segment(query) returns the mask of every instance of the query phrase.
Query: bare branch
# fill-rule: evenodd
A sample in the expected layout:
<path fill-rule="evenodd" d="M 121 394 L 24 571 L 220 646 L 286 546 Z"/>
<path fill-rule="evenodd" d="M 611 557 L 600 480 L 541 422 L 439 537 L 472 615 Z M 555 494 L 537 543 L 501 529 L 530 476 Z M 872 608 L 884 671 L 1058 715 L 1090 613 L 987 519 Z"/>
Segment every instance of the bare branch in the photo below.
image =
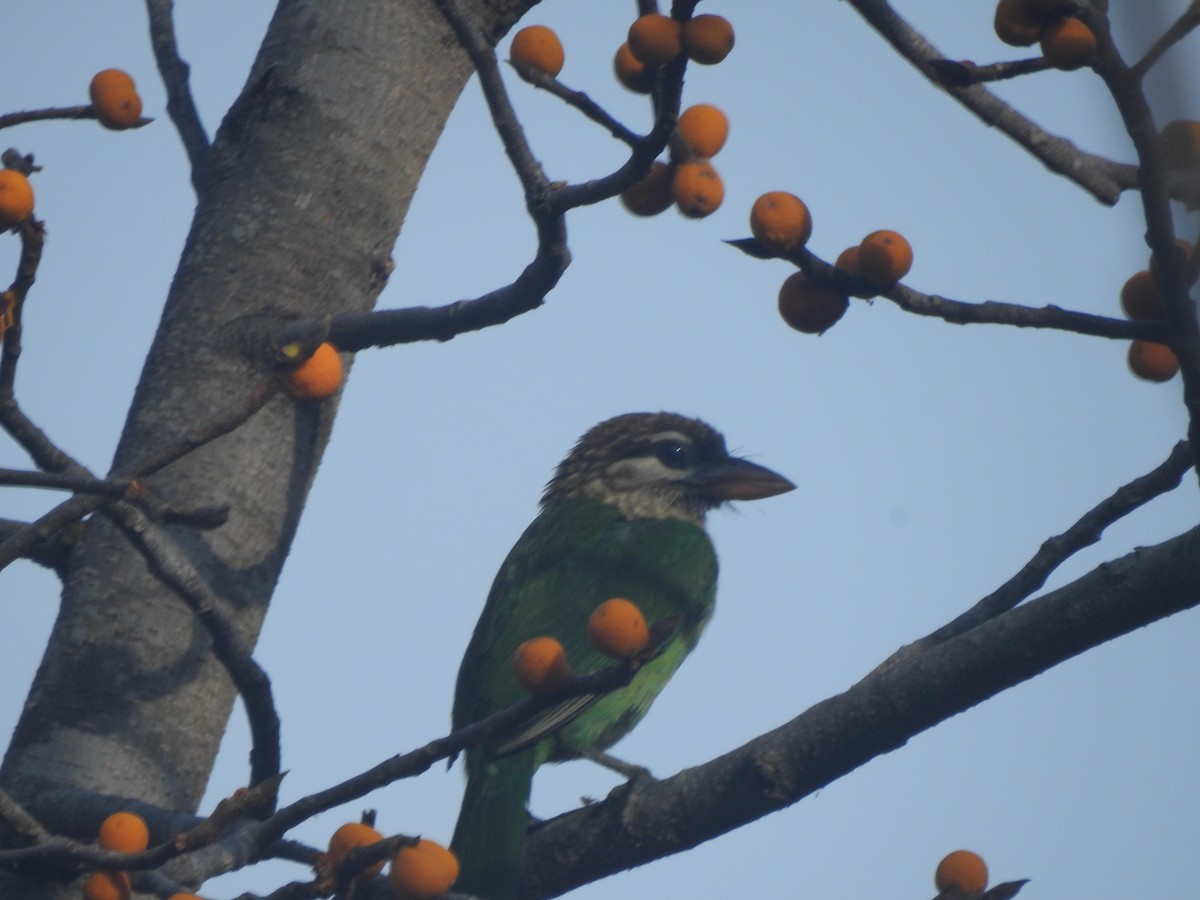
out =
<path fill-rule="evenodd" d="M 1153 45 L 1142 58 L 1130 68 L 1130 76 L 1138 81 L 1142 80 L 1151 67 L 1167 52 L 1200 24 L 1200 2 L 1193 1 L 1184 12 Z"/>
<path fill-rule="evenodd" d="M 834 286 L 848 295 L 864 298 L 884 297 L 903 309 L 914 314 L 938 318 L 953 324 L 999 324 L 1025 328 L 1045 328 L 1119 340 L 1140 339 L 1162 342 L 1168 335 L 1166 324 L 1156 321 L 1133 321 L 1068 310 L 1052 305 L 1037 308 L 999 301 L 968 302 L 920 292 L 901 284 L 884 290 L 860 277 L 838 268 L 804 248 L 786 256 L 778 257 L 762 248 L 753 238 L 726 241 L 731 245 L 756 258 L 782 258 L 796 265 L 812 278 Z"/>
<path fill-rule="evenodd" d="M 1084 515 L 1063 533 L 1047 539 L 1034 556 L 1019 572 L 969 610 L 929 635 L 902 648 L 881 664 L 880 668 L 889 667 L 967 631 L 1012 608 L 1040 589 L 1053 571 L 1078 551 L 1099 541 L 1106 528 L 1153 499 L 1178 487 L 1187 471 L 1196 464 L 1187 442 L 1180 442 L 1173 449 L 1167 459 L 1153 470 L 1120 487 L 1111 495 Z"/>
<path fill-rule="evenodd" d="M 8 114 L 0 115 L 0 129 L 35 121 L 62 120 L 95 119 L 94 108 L 90 105 L 48 108 L 38 110 L 22 111 Z"/>
<path fill-rule="evenodd" d="M 146 0 L 152 49 L 167 93 L 167 111 L 177 130 L 191 164 L 191 182 L 198 193 L 209 155 L 210 143 L 198 113 L 190 90 L 189 77 L 190 67 L 179 55 L 176 41 L 173 17 L 173 0 Z"/>
<path fill-rule="evenodd" d="M 964 87 L 944 87 L 945 91 L 987 124 L 1004 132 L 1052 171 L 1077 183 L 1101 202 L 1110 205 L 1116 203 L 1122 192 L 1138 185 L 1138 170 L 1082 151 L 1068 140 L 1047 132 L 978 84 Z M 849 0 L 861 16 L 906 59 L 929 78 L 928 63 L 947 58 L 891 8 L 887 0 Z M 935 77 L 933 83 L 943 86 Z"/>
<path fill-rule="evenodd" d="M 607 875 L 682 851 L 794 803 L 942 721 L 1099 644 L 1200 603 L 1200 527 L 1163 543 L 1105 564 L 1067 586 L 1011 610 L 964 634 L 894 667 L 869 676 L 844 693 L 823 701 L 790 722 L 712 761 L 658 782 L 644 778 L 615 788 L 606 799 L 548 821 L 533 830 L 525 841 L 522 898 L 550 898 Z"/>

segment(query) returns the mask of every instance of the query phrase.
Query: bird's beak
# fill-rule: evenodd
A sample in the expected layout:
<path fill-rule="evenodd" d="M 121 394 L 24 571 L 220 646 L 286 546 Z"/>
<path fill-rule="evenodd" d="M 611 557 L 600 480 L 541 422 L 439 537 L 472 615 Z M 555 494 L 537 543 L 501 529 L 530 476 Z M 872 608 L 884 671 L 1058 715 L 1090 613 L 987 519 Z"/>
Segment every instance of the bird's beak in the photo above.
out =
<path fill-rule="evenodd" d="M 767 468 L 737 457 L 731 457 L 725 461 L 700 468 L 689 475 L 688 482 L 705 496 L 716 501 L 761 499 L 791 491 L 796 487 L 790 480 Z"/>

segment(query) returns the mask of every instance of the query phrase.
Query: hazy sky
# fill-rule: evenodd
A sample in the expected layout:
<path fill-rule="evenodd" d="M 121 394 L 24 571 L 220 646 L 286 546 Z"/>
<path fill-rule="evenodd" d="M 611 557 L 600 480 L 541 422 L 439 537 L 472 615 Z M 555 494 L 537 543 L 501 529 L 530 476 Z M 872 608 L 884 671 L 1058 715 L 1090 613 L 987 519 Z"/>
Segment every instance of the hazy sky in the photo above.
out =
<path fill-rule="evenodd" d="M 763 190 L 789 190 L 806 199 L 816 223 L 810 247 L 828 260 L 878 227 L 901 230 L 915 247 L 912 287 L 968 301 L 992 299 L 1117 315 L 1120 284 L 1147 261 L 1137 195 L 1106 209 L 930 87 L 842 2 L 702 5 L 733 19 L 738 45 L 723 65 L 689 70 L 683 102 L 720 105 L 732 120 L 731 140 L 714 162 L 726 181 L 726 205 L 707 220 L 633 219 L 615 201 L 568 218 L 574 263 L 544 307 L 505 326 L 446 343 L 361 353 L 256 655 L 271 675 L 284 729 L 285 802 L 446 733 L 456 668 L 497 566 L 529 520 L 553 467 L 585 428 L 620 411 L 669 409 L 704 418 L 724 431 L 732 448 L 793 478 L 797 491 L 710 517 L 722 568 L 717 614 L 700 645 L 640 727 L 614 751 L 665 776 L 731 749 L 852 684 L 896 648 L 949 620 L 1012 575 L 1040 546 L 1117 488 L 1159 464 L 1185 432 L 1179 382 L 1151 386 L 1128 375 L 1124 343 L 1061 333 L 949 324 L 858 301 L 823 338 L 793 333 L 775 315 L 775 295 L 790 266 L 749 259 L 720 241 L 746 236 L 749 205 Z M 575 897 L 930 897 L 937 860 L 959 846 L 983 853 L 996 881 L 1031 878 L 1022 898 L 1182 897 L 1193 889 L 1200 727 L 1200 616 L 1194 610 L 1109 644 L 941 725 L 795 806 L 690 852 L 579 890 Z M 50 231 L 43 263 L 27 306 L 17 397 L 54 439 L 96 471 L 106 470 L 190 221 L 194 199 L 151 56 L 141 3 L 26 3 L 9 8 L 2 111 L 84 103 L 92 73 L 116 65 L 134 74 L 154 126 L 115 134 L 89 122 L 53 122 L 7 130 L 3 143 L 37 155 L 37 212 Z M 473 81 L 451 119 L 407 218 L 382 306 L 435 305 L 477 295 L 511 280 L 533 256 L 533 231 Z M 178 2 L 178 36 L 210 134 L 241 87 L 273 7 L 269 2 Z M 548 0 L 526 20 L 554 26 L 567 49 L 562 81 L 585 91 L 637 130 L 649 127 L 648 102 L 616 86 L 609 66 L 635 5 Z M 44 570 L 18 563 L 0 575 L 0 734 L 12 729 L 54 616 L 58 585 Z M 996 89 L 1033 119 L 1092 151 L 1130 162 L 1133 153 L 1097 76 L 1048 71 Z M 555 180 L 598 177 L 621 164 L 622 146 L 557 101 L 509 78 L 535 153 Z M 461 791 L 461 766 L 435 770 L 305 824 L 293 836 L 317 844 L 364 807 L 378 808 L 381 829 L 449 840 Z M 1189 476 L 1180 489 L 1132 515 L 1057 572 L 1051 586 L 1196 524 L 1196 482 Z M 994 38 L 991 3 L 917 0 L 896 6 L 950 56 L 983 62 L 1022 56 Z M 612 773 L 577 762 L 538 773 L 532 811 L 548 817 L 613 787 Z M 204 809 L 242 784 L 248 770 L 245 716 L 235 712 Z M 210 882 L 206 898 L 268 890 L 307 873 L 282 863 Z M 0 516 L 33 517 L 60 498 L 41 492 L 5 491 Z M 1157 98 L 1159 120 L 1200 113 L 1194 96 Z M 12 273 L 18 243 L 0 239 L 0 273 Z M 11 444 L 0 440 L 0 466 L 28 464 Z M 1195 35 L 1170 60 L 1198 61 Z M 1124 55 L 1136 59 L 1147 41 L 1125 37 Z"/>

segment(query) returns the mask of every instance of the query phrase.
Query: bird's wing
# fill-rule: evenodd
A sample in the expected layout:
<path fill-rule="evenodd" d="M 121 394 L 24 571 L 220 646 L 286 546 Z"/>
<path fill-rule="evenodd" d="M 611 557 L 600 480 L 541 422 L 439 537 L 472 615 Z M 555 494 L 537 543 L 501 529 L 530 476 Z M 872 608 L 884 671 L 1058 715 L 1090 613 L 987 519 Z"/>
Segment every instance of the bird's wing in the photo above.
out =
<path fill-rule="evenodd" d="M 645 667 L 658 682 L 625 688 L 634 707 L 631 720 L 635 722 L 692 645 L 712 610 L 717 566 L 709 539 L 702 529 L 683 521 L 626 521 L 614 509 L 584 499 L 548 505 L 516 543 L 497 575 L 460 670 L 454 706 L 454 727 L 461 727 L 507 707 L 526 696 L 512 675 L 512 656 L 517 646 L 529 638 L 546 635 L 559 639 L 575 672 L 587 673 L 612 664 L 589 644 L 586 635 L 587 618 L 601 601 L 622 595 L 639 605 L 649 624 L 676 617 L 683 642 L 663 661 L 656 660 Z M 621 704 L 612 694 L 602 697 L 573 698 L 543 713 L 501 743 L 499 752 L 512 753 L 562 729 L 601 700 L 606 707 Z M 634 681 L 645 682 L 644 672 Z"/>

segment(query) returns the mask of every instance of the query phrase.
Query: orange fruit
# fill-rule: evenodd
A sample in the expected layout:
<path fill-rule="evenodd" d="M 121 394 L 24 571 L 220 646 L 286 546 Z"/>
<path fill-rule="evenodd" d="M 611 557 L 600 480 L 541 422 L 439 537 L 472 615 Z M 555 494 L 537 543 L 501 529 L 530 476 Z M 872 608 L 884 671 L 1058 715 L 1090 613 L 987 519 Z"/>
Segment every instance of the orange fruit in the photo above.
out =
<path fill-rule="evenodd" d="M 946 855 L 938 865 L 935 874 L 935 885 L 940 892 L 955 889 L 967 892 L 982 892 L 986 887 L 988 879 L 987 868 L 981 856 L 969 850 L 956 850 Z"/>
<path fill-rule="evenodd" d="M 677 166 L 672 181 L 672 193 L 678 210 L 685 216 L 691 218 L 702 218 L 714 212 L 722 204 L 724 193 L 723 182 L 714 167 L 705 158 L 684 163 Z"/>
<path fill-rule="evenodd" d="M 786 254 L 802 248 L 811 235 L 813 224 L 808 208 L 799 198 L 789 192 L 773 191 L 760 195 L 752 206 L 750 217 L 750 228 L 756 240 L 766 248 L 777 254 Z"/>
<path fill-rule="evenodd" d="M 1168 168 L 1187 168 L 1200 163 L 1200 121 L 1184 120 L 1174 120 L 1164 126 L 1161 133 L 1164 161 Z"/>
<path fill-rule="evenodd" d="M 677 134 L 692 151 L 695 155 L 708 158 L 714 156 L 722 149 L 728 136 L 729 128 L 728 119 L 720 109 L 709 104 L 696 104 L 683 111 L 678 118 L 676 128 Z"/>
<path fill-rule="evenodd" d="M 400 900 L 424 900 L 435 897 L 447 892 L 457 879 L 459 870 L 458 860 L 450 850 L 433 841 L 421 838 L 415 846 L 402 847 L 393 859 L 388 877 L 394 892 Z"/>
<path fill-rule="evenodd" d="M 539 25 L 530 25 L 519 30 L 514 37 L 510 47 L 510 61 L 530 66 L 555 78 L 562 70 L 565 58 L 563 47 L 555 32 L 547 26 Z"/>
<path fill-rule="evenodd" d="M 146 849 L 149 843 L 149 832 L 144 820 L 136 814 L 128 812 L 117 812 L 107 817 L 99 828 L 98 842 L 103 849 L 127 853 L 138 853 Z"/>
<path fill-rule="evenodd" d="M 634 57 L 646 65 L 651 66 L 663 65 L 678 56 L 682 50 L 682 26 L 678 21 L 662 14 L 652 13 L 639 17 L 631 26 L 628 33 L 628 43 Z"/>
<path fill-rule="evenodd" d="M 361 822 L 351 822 L 339 826 L 331 836 L 328 847 L 328 854 L 335 868 L 343 861 L 350 850 L 357 847 L 369 846 L 383 840 L 384 836 L 374 828 Z M 365 868 L 356 878 L 372 878 L 380 874 L 384 866 L 384 860 Z"/>
<path fill-rule="evenodd" d="M 142 110 L 142 101 L 136 91 L 133 79 L 124 71 L 116 68 L 103 70 L 93 77 L 89 86 L 89 93 L 96 116 L 102 125 L 109 129 L 118 130 L 130 127 L 139 120 Z"/>
<path fill-rule="evenodd" d="M 1121 306 L 1128 318 L 1135 320 L 1157 319 L 1163 317 L 1162 300 L 1157 280 L 1148 270 L 1142 270 L 1131 276 L 1122 287 L 1120 294 Z"/>
<path fill-rule="evenodd" d="M 910 271 L 913 261 L 913 253 L 909 242 L 897 232 L 885 229 L 872 232 L 860 243 L 858 261 L 861 274 L 865 279 L 878 286 L 892 286 Z"/>
<path fill-rule="evenodd" d="M 1038 42 L 1041 30 L 1049 16 L 1053 11 L 1053 5 L 1048 4 L 1043 0 L 998 0 L 994 18 L 994 29 L 998 37 L 1004 42 L 1012 46 L 1030 46 Z"/>
<path fill-rule="evenodd" d="M 860 247 L 856 245 L 847 248 L 840 253 L 834 262 L 835 267 L 853 275 L 861 277 L 860 256 Z"/>
<path fill-rule="evenodd" d="M 843 316 L 848 306 L 848 297 L 835 288 L 812 280 L 804 272 L 796 272 L 785 280 L 779 291 L 778 300 L 779 314 L 790 327 L 803 333 L 816 334 L 823 333 Z"/>
<path fill-rule="evenodd" d="M 672 186 L 673 171 L 671 166 L 661 161 L 655 161 L 652 165 L 650 172 L 642 179 L 620 194 L 620 198 L 622 203 L 629 212 L 639 216 L 654 216 L 664 211 L 673 203 Z"/>
<path fill-rule="evenodd" d="M 0 229 L 7 229 L 16 225 L 28 218 L 32 213 L 34 206 L 34 196 L 32 188 L 25 175 L 15 169 L 5 168 L 0 170 Z"/>
<path fill-rule="evenodd" d="M 1095 35 L 1087 25 L 1077 18 L 1056 18 L 1043 27 L 1040 37 L 1040 44 L 1044 58 L 1055 68 L 1067 71 L 1075 70 L 1089 64 L 1096 54 L 1097 46 Z"/>
<path fill-rule="evenodd" d="M 639 654 L 649 644 L 649 630 L 644 617 L 637 605 L 625 598 L 612 598 L 600 604 L 590 615 L 587 625 L 588 638 L 593 647 L 608 658 L 627 659 Z"/>
<path fill-rule="evenodd" d="M 84 900 L 129 900 L 131 893 L 131 884 L 128 874 L 124 872 L 95 871 L 85 879 L 82 892 Z"/>
<path fill-rule="evenodd" d="M 288 375 L 288 389 L 296 398 L 306 400 L 322 400 L 330 396 L 340 387 L 343 377 L 343 367 L 336 349 L 332 344 L 325 342 L 318 346 L 312 355 Z"/>
<path fill-rule="evenodd" d="M 1127 359 L 1130 370 L 1138 378 L 1153 382 L 1166 382 L 1173 378 L 1179 368 L 1178 360 L 1170 347 L 1162 344 L 1141 340 L 1133 340 L 1130 345 Z"/>
<path fill-rule="evenodd" d="M 682 25 L 682 39 L 684 50 L 692 61 L 704 65 L 712 65 L 720 62 L 727 56 L 734 46 L 734 33 L 731 23 L 722 16 L 710 14 L 702 14 L 693 17 Z"/>
<path fill-rule="evenodd" d="M 543 636 L 529 639 L 518 646 L 513 657 L 513 670 L 518 683 L 528 692 L 535 695 L 550 693 L 561 688 L 572 675 L 562 644 L 554 638 Z"/>
<path fill-rule="evenodd" d="M 634 56 L 627 42 L 619 47 L 614 58 L 614 72 L 618 80 L 626 89 L 639 94 L 648 94 L 652 92 L 656 81 L 656 69 L 643 63 Z"/>

